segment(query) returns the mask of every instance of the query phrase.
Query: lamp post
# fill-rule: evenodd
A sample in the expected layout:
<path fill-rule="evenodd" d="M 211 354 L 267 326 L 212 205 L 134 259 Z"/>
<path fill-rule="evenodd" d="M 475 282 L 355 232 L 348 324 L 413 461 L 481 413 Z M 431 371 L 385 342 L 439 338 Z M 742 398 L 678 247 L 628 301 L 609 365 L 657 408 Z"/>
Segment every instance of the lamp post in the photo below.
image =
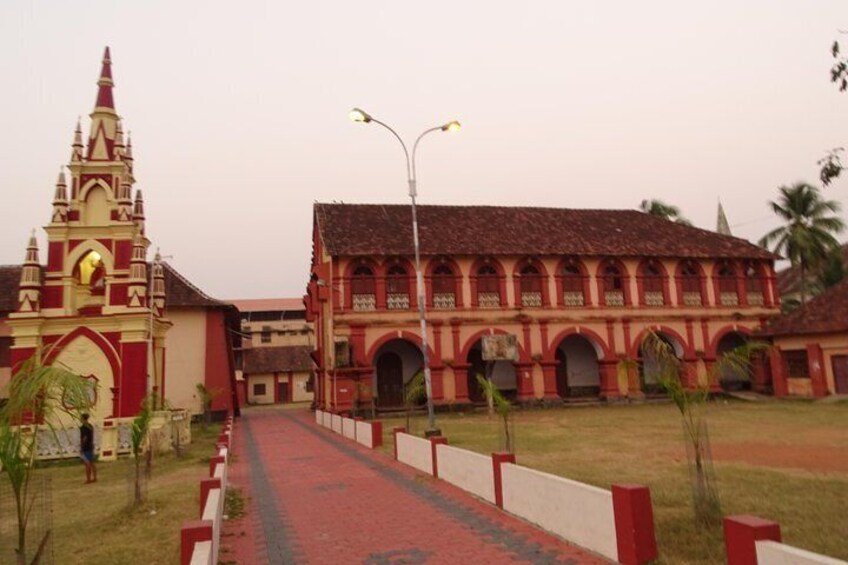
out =
<path fill-rule="evenodd" d="M 403 149 L 406 161 L 408 184 L 408 191 L 411 201 L 412 221 L 416 276 L 416 283 L 421 335 L 421 350 L 423 362 L 428 413 L 428 425 L 424 435 L 428 437 L 440 434 L 440 430 L 436 429 L 428 350 L 424 280 L 421 268 L 418 226 L 416 204 L 417 188 L 415 158 L 418 144 L 425 135 L 436 131 L 455 132 L 461 128 L 460 123 L 455 120 L 426 130 L 419 135 L 414 142 L 411 157 L 406 145 L 397 132 L 385 123 L 374 118 L 366 112 L 358 108 L 354 108 L 349 115 L 351 120 L 358 123 L 376 123 L 388 130 L 399 142 Z"/>

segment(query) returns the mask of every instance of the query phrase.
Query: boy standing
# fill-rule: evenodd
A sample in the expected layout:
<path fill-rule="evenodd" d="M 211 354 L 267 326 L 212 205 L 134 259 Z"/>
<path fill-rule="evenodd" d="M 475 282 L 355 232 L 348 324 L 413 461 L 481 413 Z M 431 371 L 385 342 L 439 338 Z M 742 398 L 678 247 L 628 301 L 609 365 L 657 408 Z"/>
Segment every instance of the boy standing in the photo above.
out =
<path fill-rule="evenodd" d="M 97 473 L 94 461 L 94 428 L 89 422 L 89 414 L 85 412 L 82 416 L 83 423 L 80 427 L 80 445 L 81 457 L 85 466 L 86 478 L 86 484 L 96 482 L 97 478 Z"/>

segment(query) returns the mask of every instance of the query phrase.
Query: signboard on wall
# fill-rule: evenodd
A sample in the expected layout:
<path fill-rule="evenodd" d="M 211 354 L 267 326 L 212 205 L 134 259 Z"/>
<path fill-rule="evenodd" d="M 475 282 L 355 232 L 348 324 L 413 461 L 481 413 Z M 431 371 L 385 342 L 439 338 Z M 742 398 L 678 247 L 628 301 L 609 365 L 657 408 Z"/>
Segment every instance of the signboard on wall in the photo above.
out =
<path fill-rule="evenodd" d="M 512 334 L 495 334 L 491 335 L 484 335 L 482 338 L 482 359 L 485 361 L 497 361 L 501 360 L 514 361 L 518 360 L 518 353 L 517 336 Z"/>

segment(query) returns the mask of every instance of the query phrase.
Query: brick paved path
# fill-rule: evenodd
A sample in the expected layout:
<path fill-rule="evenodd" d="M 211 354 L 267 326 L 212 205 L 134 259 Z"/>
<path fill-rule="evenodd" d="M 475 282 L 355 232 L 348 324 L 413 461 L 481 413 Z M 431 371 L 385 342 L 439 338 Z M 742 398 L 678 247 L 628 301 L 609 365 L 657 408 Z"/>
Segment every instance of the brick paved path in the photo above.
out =
<path fill-rule="evenodd" d="M 292 563 L 361 563 L 371 565 L 442 563 L 605 563 L 603 559 L 569 545 L 444 482 L 433 479 L 316 425 L 311 411 L 248 409 L 235 425 L 235 457 L 229 473 L 230 485 L 241 488 L 248 500 L 245 517 L 224 523 L 220 562 L 285 564 Z"/>

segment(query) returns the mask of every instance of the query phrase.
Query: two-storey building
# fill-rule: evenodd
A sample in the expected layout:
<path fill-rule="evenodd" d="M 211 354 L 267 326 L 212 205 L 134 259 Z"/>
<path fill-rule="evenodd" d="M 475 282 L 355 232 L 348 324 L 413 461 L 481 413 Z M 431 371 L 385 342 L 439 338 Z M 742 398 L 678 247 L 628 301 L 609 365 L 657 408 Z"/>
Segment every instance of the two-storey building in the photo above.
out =
<path fill-rule="evenodd" d="M 717 357 L 741 343 L 780 308 L 773 268 L 774 255 L 746 241 L 628 210 L 588 210 L 477 206 L 419 206 L 418 212 L 428 329 L 428 346 L 435 402 L 463 404 L 483 400 L 475 375 L 485 372 L 480 340 L 487 334 L 514 334 L 518 342 L 518 359 L 495 362 L 491 375 L 497 386 L 520 401 L 638 397 L 657 392 L 657 383 L 640 348 L 645 335 L 652 330 L 669 343 L 684 363 L 688 382 L 705 382 Z M 312 268 L 306 298 L 308 320 L 315 322 L 318 406 L 335 410 L 348 410 L 355 400 L 373 396 L 378 407 L 391 408 L 401 405 L 404 384 L 422 368 L 421 346 L 410 206 L 399 205 L 318 204 L 314 208 Z M 733 375 L 708 383 L 712 389 L 746 386 Z M 754 386 L 762 390 L 769 386 L 761 370 Z"/>

